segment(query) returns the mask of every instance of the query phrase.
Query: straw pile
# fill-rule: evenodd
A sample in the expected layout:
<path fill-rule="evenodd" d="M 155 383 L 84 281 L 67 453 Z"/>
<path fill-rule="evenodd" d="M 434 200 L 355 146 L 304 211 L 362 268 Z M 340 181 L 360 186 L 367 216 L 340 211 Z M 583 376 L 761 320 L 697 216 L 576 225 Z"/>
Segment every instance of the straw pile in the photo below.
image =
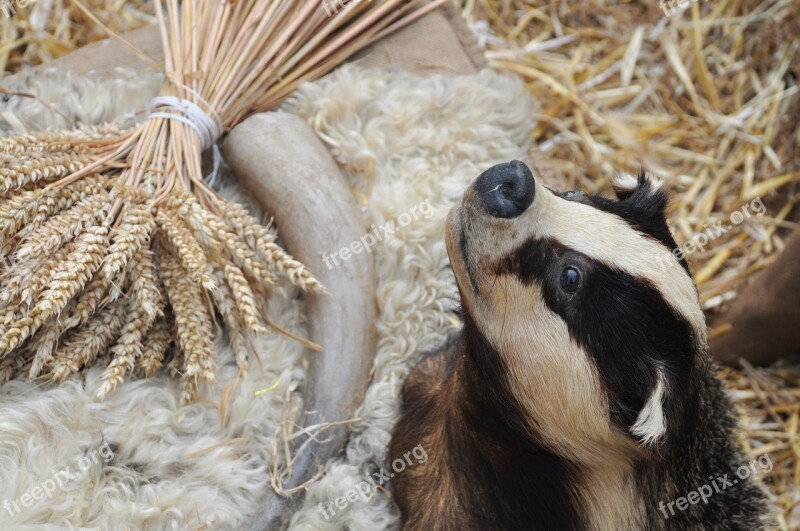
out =
<path fill-rule="evenodd" d="M 616 170 L 637 171 L 641 167 L 666 179 L 674 194 L 670 220 L 680 245 L 719 223 L 732 228 L 688 256 L 706 309 L 713 310 L 735 297 L 744 278 L 766 266 L 783 247 L 782 236 L 797 224 L 787 221 L 799 199 L 800 165 L 800 96 L 797 84 L 800 74 L 800 3 L 792 0 L 714 0 L 710 2 L 687 2 L 683 11 L 666 1 L 664 11 L 657 2 L 613 2 L 602 1 L 537 3 L 521 0 L 462 0 L 464 17 L 487 46 L 487 57 L 495 68 L 520 74 L 542 107 L 533 135 L 538 154 L 567 187 L 606 192 Z M 746 366 L 744 372 L 727 370 L 723 378 L 736 390 L 732 396 L 746 410 L 747 446 L 754 457 L 768 451 L 775 466 L 767 481 L 794 527 L 800 527 L 800 441 L 798 434 L 800 375 L 796 367 L 755 370 Z M 765 214 L 749 216 L 739 225 L 734 224 L 746 205 L 759 198 L 767 206 Z"/>
<path fill-rule="evenodd" d="M 6 0 L 0 0 L 0 71 L 16 72 L 22 67 L 36 65 L 62 56 L 89 43 L 106 38 L 108 34 L 104 29 L 96 24 L 74 3 L 69 0 Z M 151 1 L 143 0 L 86 0 L 85 4 L 90 11 L 113 31 L 121 33 L 155 22 Z"/>

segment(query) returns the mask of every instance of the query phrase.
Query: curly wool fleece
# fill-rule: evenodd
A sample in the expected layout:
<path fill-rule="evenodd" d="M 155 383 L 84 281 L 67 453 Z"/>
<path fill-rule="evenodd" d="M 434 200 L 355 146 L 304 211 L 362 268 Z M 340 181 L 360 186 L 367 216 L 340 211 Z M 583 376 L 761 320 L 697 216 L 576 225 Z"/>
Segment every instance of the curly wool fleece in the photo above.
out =
<path fill-rule="evenodd" d="M 334 513 L 319 511 L 362 483 L 385 466 L 386 449 L 398 412 L 401 383 L 419 353 L 436 346 L 457 324 L 453 311 L 457 296 L 443 240 L 443 222 L 447 212 L 473 178 L 494 163 L 525 157 L 533 127 L 531 101 L 519 80 L 487 71 L 467 77 L 417 77 L 406 73 L 344 67 L 320 81 L 303 85 L 282 109 L 305 117 L 329 147 L 363 205 L 364 225 L 382 227 L 425 203 L 431 210 L 395 227 L 371 247 L 378 271 L 379 340 L 374 376 L 344 455 L 329 462 L 324 476 L 309 487 L 303 507 L 291 519 L 290 530 L 337 529 L 363 530 L 394 529 L 400 525 L 398 512 L 383 488 L 373 489 Z M 127 381 L 102 404 L 93 400 L 101 372 L 96 367 L 58 387 L 15 381 L 0 387 L 0 519 L 3 529 L 184 529 L 188 528 L 241 529 L 248 524 L 269 486 L 273 444 L 279 440 L 282 414 L 290 402 L 296 407 L 297 389 L 303 384 L 305 351 L 296 343 L 277 335 L 260 337 L 258 347 L 263 373 L 255 361 L 249 375 L 237 382 L 234 358 L 222 340 L 218 340 L 218 386 L 203 390 L 203 399 L 189 406 L 178 408 L 179 384 L 163 375 L 147 380 Z M 288 291 L 271 300 L 272 318 L 304 336 L 302 304 Z M 74 477 L 22 508 L 22 496 L 36 494 L 67 466 Z M 424 449 L 408 448 L 411 461 L 422 461 Z M 3 507 L 3 501 L 17 502 L 22 510 L 10 513 Z"/>
<path fill-rule="evenodd" d="M 82 75 L 54 68 L 25 70 L 13 75 L 0 77 L 0 88 L 4 92 L 0 96 L 0 135 L 6 136 L 32 131 L 68 129 L 80 125 L 89 125 L 109 122 L 123 126 L 128 125 L 141 118 L 163 83 L 163 77 L 160 73 L 150 72 L 139 73 L 129 68 L 118 67 L 108 74 L 91 73 Z"/>

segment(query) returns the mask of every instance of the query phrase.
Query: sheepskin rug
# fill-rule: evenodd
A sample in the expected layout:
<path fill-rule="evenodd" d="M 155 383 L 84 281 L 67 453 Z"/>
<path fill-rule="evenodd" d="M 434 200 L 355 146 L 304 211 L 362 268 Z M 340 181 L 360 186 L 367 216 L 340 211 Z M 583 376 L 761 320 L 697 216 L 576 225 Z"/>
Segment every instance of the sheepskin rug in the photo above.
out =
<path fill-rule="evenodd" d="M 532 104 L 520 81 L 488 71 L 465 77 L 417 77 L 407 73 L 344 67 L 322 80 L 302 86 L 282 108 L 306 118 L 334 154 L 361 205 L 365 226 L 380 226 L 413 211 L 424 212 L 372 247 L 378 271 L 379 341 L 370 388 L 352 426 L 353 432 L 344 455 L 329 462 L 324 476 L 308 488 L 304 506 L 292 517 L 290 530 L 337 529 L 364 530 L 397 529 L 400 516 L 388 493 L 389 485 L 382 485 L 333 514 L 320 510 L 364 481 L 369 474 L 386 467 L 386 449 L 399 408 L 400 389 L 405 376 L 420 353 L 433 348 L 459 324 L 453 314 L 457 294 L 444 246 L 443 219 L 470 181 L 492 164 L 526 156 L 530 141 Z M 280 441 L 282 415 L 290 404 L 295 405 L 303 384 L 305 351 L 299 344 L 274 333 L 259 338 L 259 359 L 245 378 L 237 378 L 235 363 L 223 337 L 217 340 L 219 385 L 204 390 L 201 401 L 179 408 L 179 386 L 166 373 L 147 380 L 127 381 L 103 403 L 93 399 L 101 372 L 94 368 L 57 387 L 15 380 L 0 387 L 0 528 L 5 529 L 245 529 L 270 485 L 270 472 L 275 461 L 273 446 Z M 303 303 L 296 292 L 284 289 L 270 303 L 272 318 L 297 334 L 305 334 Z M 223 189 L 225 196 L 244 199 L 230 180 Z"/>
<path fill-rule="evenodd" d="M 157 94 L 163 82 L 162 74 L 154 72 L 139 73 L 130 68 L 118 67 L 111 72 L 103 74 L 92 72 L 85 75 L 78 75 L 54 68 L 22 71 L 16 74 L 0 78 L 0 125 L 0 135 L 6 136 L 27 131 L 68 129 L 80 123 L 85 124 L 114 123 L 124 126 L 141 119 L 153 96 Z"/>

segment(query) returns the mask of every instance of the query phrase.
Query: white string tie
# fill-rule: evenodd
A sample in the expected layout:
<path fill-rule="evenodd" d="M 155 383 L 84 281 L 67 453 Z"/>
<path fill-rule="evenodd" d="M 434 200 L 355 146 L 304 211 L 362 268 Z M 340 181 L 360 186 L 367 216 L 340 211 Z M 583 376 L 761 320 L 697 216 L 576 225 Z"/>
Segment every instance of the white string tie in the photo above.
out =
<path fill-rule="evenodd" d="M 160 96 L 153 99 L 151 103 L 154 110 L 147 118 L 162 118 L 180 121 L 193 129 L 201 139 L 203 151 L 214 145 L 223 132 L 223 126 L 217 113 L 212 108 L 213 118 L 199 106 L 191 101 L 173 96 Z"/>
<path fill-rule="evenodd" d="M 221 160 L 221 155 L 218 147 L 215 143 L 213 146 L 213 170 L 209 175 L 205 177 L 206 182 L 213 188 L 216 184 L 218 174 L 220 166 Z"/>

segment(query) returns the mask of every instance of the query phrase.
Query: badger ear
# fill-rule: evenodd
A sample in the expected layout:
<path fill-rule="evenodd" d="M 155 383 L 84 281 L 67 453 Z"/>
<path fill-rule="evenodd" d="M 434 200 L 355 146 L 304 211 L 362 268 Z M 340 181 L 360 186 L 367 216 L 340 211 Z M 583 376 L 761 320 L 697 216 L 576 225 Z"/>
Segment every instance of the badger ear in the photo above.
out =
<path fill-rule="evenodd" d="M 668 196 L 664 181 L 651 174 L 640 171 L 638 177 L 625 173 L 618 175 L 612 184 L 616 197 L 620 202 L 633 209 L 650 213 L 663 215 L 668 201 Z"/>
<path fill-rule="evenodd" d="M 630 428 L 630 432 L 639 439 L 644 446 L 650 446 L 661 441 L 666 432 L 666 422 L 664 410 L 664 400 L 666 393 L 666 379 L 664 371 L 659 368 L 656 373 L 656 384 L 650 396 L 641 410 L 636 421 Z"/>
<path fill-rule="evenodd" d="M 635 191 L 639 184 L 639 180 L 631 174 L 624 172 L 617 175 L 612 182 L 612 186 L 617 199 L 621 201 L 626 199 Z"/>

